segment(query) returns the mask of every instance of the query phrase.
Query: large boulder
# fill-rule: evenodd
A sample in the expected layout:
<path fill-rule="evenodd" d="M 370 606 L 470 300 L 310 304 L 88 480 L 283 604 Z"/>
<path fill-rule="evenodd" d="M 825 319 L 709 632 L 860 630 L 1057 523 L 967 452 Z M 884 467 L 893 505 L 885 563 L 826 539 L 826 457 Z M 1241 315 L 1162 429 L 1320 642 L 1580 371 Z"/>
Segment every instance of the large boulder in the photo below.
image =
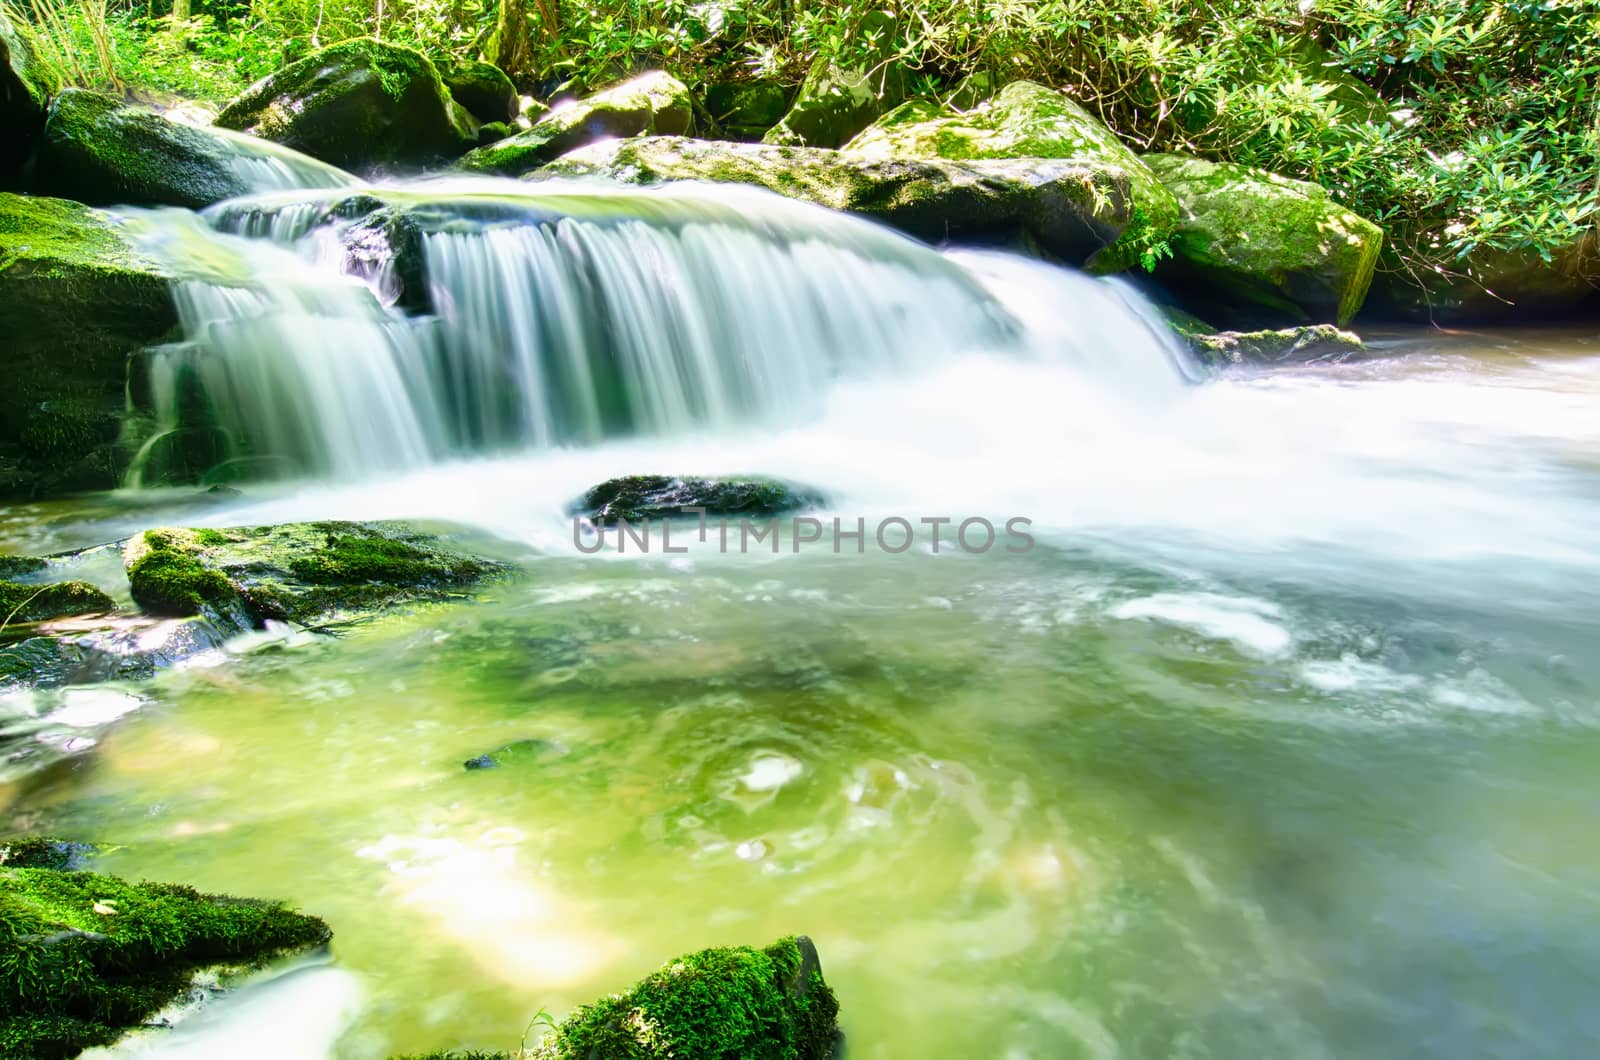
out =
<path fill-rule="evenodd" d="M 275 957 L 326 944 L 332 935 L 326 923 L 274 903 L 203 894 L 181 885 L 136 883 L 105 875 L 29 866 L 60 863 L 32 844 L 7 845 L 0 866 L 0 1033 L 0 1055 L 21 1060 L 71 1057 L 90 1047 L 108 1044 L 186 994 L 196 971 L 214 965 L 254 966 Z"/>
<path fill-rule="evenodd" d="M 526 174 L 576 148 L 599 140 L 650 134 L 679 135 L 689 132 L 693 119 L 693 107 L 687 86 L 671 75 L 655 70 L 585 98 L 558 106 L 541 117 L 531 129 L 468 153 L 458 163 L 459 169 L 516 176 Z"/>
<path fill-rule="evenodd" d="M 165 268 L 134 250 L 111 217 L 77 203 L 0 193 L 0 365 L 7 381 L 0 389 L 0 500 L 49 495 L 69 490 L 115 487 L 130 455 L 120 443 L 130 355 L 174 331 L 177 319 Z"/>
<path fill-rule="evenodd" d="M 875 160 L 941 158 L 966 161 L 988 159 L 1049 159 L 1069 161 L 1100 173 L 1122 175 L 1129 189 L 1137 221 L 1120 242 L 1091 263 L 1100 271 L 1117 271 L 1136 262 L 1143 247 L 1166 240 L 1180 214 L 1178 202 L 1147 165 L 1103 123 L 1063 94 L 1036 83 L 1021 81 L 1006 85 L 999 93 L 964 112 L 918 100 L 903 104 L 860 133 L 842 148 L 847 156 Z"/>
<path fill-rule="evenodd" d="M 1510 322 L 1538 323 L 1580 311 L 1600 290 L 1600 242 L 1593 229 L 1587 229 L 1547 260 L 1532 250 L 1511 251 L 1482 248 L 1436 269 L 1409 270 L 1392 253 L 1386 253 L 1380 261 L 1364 313 L 1373 318 L 1444 324 Z"/>
<path fill-rule="evenodd" d="M 586 1060 L 599 1057 L 634 1060 L 667 1060 L 672 1057 L 709 1060 L 826 1060 L 836 1052 L 838 1000 L 824 980 L 816 948 L 807 937 L 789 937 L 763 949 L 747 947 L 709 949 L 675 959 L 627 990 L 578 1009 L 528 1054 L 533 1060 Z"/>
<path fill-rule="evenodd" d="M 72 199 L 92 205 L 179 206 L 197 210 L 228 198 L 263 191 L 305 187 L 332 187 L 354 182 L 344 171 L 279 145 L 225 130 L 202 128 L 174 121 L 147 109 L 129 105 L 97 93 L 69 88 L 55 100 L 39 146 L 28 186 L 33 193 Z"/>
<path fill-rule="evenodd" d="M 764 136 L 764 142 L 777 145 L 837 148 L 906 96 L 908 77 L 894 57 L 895 23 L 887 13 L 879 11 L 866 14 L 856 32 L 857 38 L 870 42 L 863 57 L 852 65 L 842 65 L 820 55 L 810 68 L 787 114 Z"/>
<path fill-rule="evenodd" d="M 217 125 L 261 136 L 345 169 L 427 166 L 458 155 L 477 142 L 477 131 L 469 114 L 451 96 L 434 65 L 424 55 L 406 47 L 369 40 L 355 40 L 325 48 L 262 79 L 229 104 L 216 118 Z"/>
<path fill-rule="evenodd" d="M 439 68 L 441 76 L 452 97 L 477 120 L 484 123 L 507 123 L 515 121 L 520 112 L 520 101 L 516 88 L 507 75 L 497 67 L 487 62 L 458 60 L 444 63 Z"/>
<path fill-rule="evenodd" d="M 1381 228 L 1335 202 L 1321 186 L 1238 165 L 1208 162 L 1185 154 L 1146 155 L 1146 161 L 1182 204 L 1185 214 L 1171 241 L 1173 257 L 1158 269 L 1157 276 L 1196 311 L 1233 327 L 1333 321 L 1342 326 L 1350 321 L 1366 297 L 1383 242 Z"/>
<path fill-rule="evenodd" d="M 754 184 L 793 198 L 877 219 L 911 234 L 934 241 L 948 237 L 996 241 L 1022 236 L 1072 264 L 1082 264 L 1119 239 L 1134 222 L 1134 208 L 1126 172 L 1092 169 L 1073 161 L 1048 159 L 918 160 L 872 160 L 833 150 L 661 137 L 647 137 L 589 145 L 534 173 L 535 178 L 598 176 L 621 182 L 648 185 L 684 180 Z"/>
<path fill-rule="evenodd" d="M 11 186 L 43 128 L 50 94 L 54 87 L 47 72 L 37 61 L 25 31 L 14 25 L 0 11 L 0 186 Z"/>
<path fill-rule="evenodd" d="M 130 540 L 123 553 L 133 599 L 148 614 L 173 617 L 203 615 L 224 631 L 243 631 L 273 620 L 307 624 L 334 614 L 370 613 L 395 603 L 445 598 L 508 569 L 503 564 L 456 550 L 435 535 L 421 533 L 402 524 L 323 522 L 222 530 L 167 528 L 146 531 Z"/>

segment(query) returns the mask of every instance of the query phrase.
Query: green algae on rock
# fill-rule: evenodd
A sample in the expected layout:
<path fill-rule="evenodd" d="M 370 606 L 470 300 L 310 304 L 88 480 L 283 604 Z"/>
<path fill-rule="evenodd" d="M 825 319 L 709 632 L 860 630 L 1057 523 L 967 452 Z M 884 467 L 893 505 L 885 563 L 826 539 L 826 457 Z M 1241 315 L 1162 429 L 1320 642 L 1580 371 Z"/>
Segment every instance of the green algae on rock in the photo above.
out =
<path fill-rule="evenodd" d="M 178 324 L 167 269 L 133 249 L 110 215 L 65 200 L 0 193 L 0 315 L 9 337 L 2 353 L 7 385 L 0 387 L 0 500 L 115 486 L 131 454 L 121 444 L 130 354 L 167 337 Z"/>
<path fill-rule="evenodd" d="M 186 887 L 154 883 L 133 884 L 111 876 L 46 868 L 17 868 L 0 862 L 0 1055 L 19 1060 L 53 1060 L 73 1056 L 88 1047 L 110 1043 L 181 995 L 197 970 L 218 964 L 256 966 L 280 956 L 325 944 L 332 935 L 325 923 L 275 903 L 203 894 Z"/>
<path fill-rule="evenodd" d="M 1282 322 L 1307 323 L 1331 319 L 1341 327 L 1351 320 L 1365 299 L 1384 239 L 1380 227 L 1334 202 L 1322 186 L 1239 165 L 1210 162 L 1184 155 L 1160 154 L 1145 156 L 1151 168 L 1177 196 L 1186 213 L 1171 241 L 1174 258 L 1157 269 L 1158 277 L 1224 323 L 1245 325 Z"/>
<path fill-rule="evenodd" d="M 647 185 L 683 180 L 754 184 L 788 197 L 867 216 L 924 239 L 966 238 L 999 241 L 1022 235 L 1071 264 L 1082 264 L 1124 235 L 1136 222 L 1127 174 L 1055 159 L 901 160 L 863 159 L 837 150 L 664 137 L 643 137 L 594 144 L 570 153 L 533 174 L 533 179 L 597 176 L 625 183 Z"/>
<path fill-rule="evenodd" d="M 681 135 L 690 131 L 694 112 L 688 89 L 680 80 L 660 71 L 651 71 L 583 99 L 555 108 L 544 115 L 528 130 L 468 153 L 457 164 L 460 169 L 514 176 L 525 174 L 580 146 L 610 137 L 628 137 L 651 134 Z"/>
<path fill-rule="evenodd" d="M 708 949 L 673 960 L 627 991 L 579 1008 L 529 1054 L 535 1060 L 663 1060 L 692 1057 L 696 1060 L 824 1060 L 835 1053 L 838 1001 L 824 980 L 816 949 L 808 937 L 787 937 L 764 949 L 748 947 Z"/>
<path fill-rule="evenodd" d="M 1367 348 L 1358 335 L 1328 324 L 1246 332 L 1232 331 L 1183 334 L 1190 348 L 1202 361 L 1211 364 L 1278 364 L 1341 361 L 1364 354 Z"/>
<path fill-rule="evenodd" d="M 95 205 L 179 206 L 197 210 L 229 198 L 292 182 L 302 187 L 333 187 L 352 182 L 353 178 L 332 166 L 271 142 L 220 129 L 197 128 L 95 92 L 69 88 L 58 97 L 52 107 L 34 161 L 29 189 Z"/>
<path fill-rule="evenodd" d="M 218 116 L 215 124 L 270 139 L 342 168 L 359 169 L 387 166 L 418 166 L 457 156 L 476 142 L 476 126 L 464 108 L 453 100 L 433 63 L 411 48 L 370 40 L 353 40 L 325 48 L 262 79 L 234 100 Z"/>
<path fill-rule="evenodd" d="M 1177 200 L 1150 169 L 1112 130 L 1063 93 L 1032 82 L 1018 81 L 1007 85 L 996 95 L 963 111 L 917 99 L 901 105 L 858 134 L 841 150 L 849 156 L 875 160 L 937 158 L 968 161 L 986 159 L 1061 159 L 1123 177 L 1143 225 L 1089 263 L 1098 271 L 1117 271 L 1137 262 L 1139 249 L 1134 242 L 1160 242 L 1168 237 L 1181 212 Z"/>
<path fill-rule="evenodd" d="M 703 507 L 707 515 L 773 516 L 824 504 L 822 496 L 816 490 L 767 478 L 737 477 L 687 478 L 659 475 L 644 475 L 615 478 L 592 488 L 568 509 L 570 514 L 582 516 L 598 524 L 611 525 L 618 521 L 639 522 L 643 520 L 695 516 L 682 510 L 686 507 Z"/>
<path fill-rule="evenodd" d="M 0 626 L 16 623 L 38 622 L 69 616 L 106 613 L 115 609 L 115 602 L 97 587 L 81 581 L 28 584 L 0 580 Z"/>
<path fill-rule="evenodd" d="M 173 616 L 206 615 L 224 629 L 243 630 L 273 619 L 307 623 L 338 613 L 370 612 L 402 602 L 443 598 L 507 570 L 504 564 L 452 550 L 438 537 L 395 523 L 319 522 L 224 530 L 167 528 L 146 531 L 130 540 L 123 555 L 134 600 L 150 614 Z"/>

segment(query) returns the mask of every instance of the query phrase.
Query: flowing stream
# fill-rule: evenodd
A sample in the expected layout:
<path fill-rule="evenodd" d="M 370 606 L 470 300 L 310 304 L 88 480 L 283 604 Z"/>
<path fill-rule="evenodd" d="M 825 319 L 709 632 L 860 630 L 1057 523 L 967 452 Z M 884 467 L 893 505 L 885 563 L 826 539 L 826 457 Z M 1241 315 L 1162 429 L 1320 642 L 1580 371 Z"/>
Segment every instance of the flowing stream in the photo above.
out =
<path fill-rule="evenodd" d="M 474 603 L 391 616 L 330 638 L 280 630 L 250 636 L 143 683 L 6 694 L 14 714 L 48 718 L 29 739 L 81 752 L 38 770 L 12 764 L 0 789 L 12 825 L 117 844 L 96 861 L 104 871 L 291 900 L 334 926 L 333 964 L 292 970 L 116 1055 L 375 1058 L 448 1046 L 513 1049 L 541 1011 L 558 1016 L 688 950 L 809 933 L 839 998 L 851 1057 L 1576 1057 L 1600 1051 L 1600 850 L 1591 840 L 1600 801 L 1600 418 L 1600 338 L 1570 333 L 1391 335 L 1383 359 L 1209 377 L 1188 361 L 1130 289 L 995 252 L 936 252 L 862 223 L 764 197 L 479 184 L 389 190 L 436 213 L 419 237 L 428 305 L 406 305 L 404 270 L 305 192 L 132 220 L 196 272 L 179 293 L 186 338 L 155 355 L 155 402 L 175 429 L 198 391 L 228 430 L 244 495 L 217 505 L 158 488 L 11 509 L 0 516 L 0 546 L 27 552 L 86 547 L 156 523 L 227 526 L 314 517 L 447 519 L 523 569 Z M 824 520 L 868 527 L 865 545 L 721 549 L 687 538 L 687 553 L 578 553 L 565 503 L 608 476 L 653 473 L 772 473 L 826 492 Z M 1029 519 L 1031 551 L 950 547 L 956 523 Z M 878 548 L 870 528 L 898 516 L 919 530 L 906 552 Z M 497 769 L 468 770 L 465 761 L 509 746 Z M 952 519 L 935 552 L 924 519 Z"/>

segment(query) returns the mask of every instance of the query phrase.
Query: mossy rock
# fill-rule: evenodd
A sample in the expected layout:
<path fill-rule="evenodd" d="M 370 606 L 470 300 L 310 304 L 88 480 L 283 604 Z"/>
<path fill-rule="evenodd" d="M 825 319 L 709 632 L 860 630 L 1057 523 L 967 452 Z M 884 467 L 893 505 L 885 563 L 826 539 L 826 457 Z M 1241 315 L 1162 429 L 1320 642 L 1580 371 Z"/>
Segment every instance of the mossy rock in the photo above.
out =
<path fill-rule="evenodd" d="M 520 102 L 516 88 L 508 76 L 497 67 L 487 62 L 457 60 L 445 62 L 438 67 L 441 77 L 454 100 L 477 120 L 484 123 L 513 123 L 520 114 Z"/>
<path fill-rule="evenodd" d="M 1232 326 L 1334 321 L 1341 327 L 1355 316 L 1367 294 L 1383 242 L 1383 229 L 1334 202 L 1323 187 L 1244 166 L 1210 162 L 1186 155 L 1147 155 L 1145 160 L 1183 205 L 1185 215 L 1171 241 L 1174 257 L 1157 269 L 1157 277 L 1182 296 L 1197 312 Z"/>
<path fill-rule="evenodd" d="M 1440 324 L 1519 323 L 1541 325 L 1560 318 L 1585 314 L 1600 291 L 1600 237 L 1591 228 L 1555 252 L 1548 261 L 1532 250 L 1512 251 L 1482 248 L 1434 270 L 1408 270 L 1388 247 L 1381 257 L 1363 313 L 1364 318 Z"/>
<path fill-rule="evenodd" d="M 1185 341 L 1200 360 L 1212 365 L 1260 365 L 1340 362 L 1366 354 L 1366 347 L 1358 335 L 1328 324 L 1246 332 L 1232 331 L 1184 334 Z"/>
<path fill-rule="evenodd" d="M 668 1060 L 673 1057 L 700 1060 L 825 1060 L 835 1053 L 838 1001 L 825 982 L 816 949 L 807 937 L 785 938 L 763 950 L 749 947 L 707 949 L 672 961 L 625 992 L 579 1008 L 529 1054 L 533 1060 Z"/>
<path fill-rule="evenodd" d="M 132 884 L 112 876 L 41 868 L 16 868 L 0 865 L 0 1055 L 17 1060 L 51 1060 L 73 1056 L 86 1048 L 109 1043 L 183 994 L 196 970 L 215 965 L 255 966 L 278 956 L 326 944 L 331 934 L 326 923 L 278 904 L 205 894 L 180 886 L 153 883 Z"/>
<path fill-rule="evenodd" d="M 0 867 L 9 869 L 40 868 L 61 871 L 76 871 L 84 867 L 87 857 L 95 851 L 94 845 L 69 841 L 52 837 L 28 836 L 0 840 Z"/>
<path fill-rule="evenodd" d="M 809 69 L 787 114 L 762 138 L 765 144 L 838 148 L 907 96 L 909 79 L 903 67 L 894 59 L 896 28 L 893 18 L 886 11 L 872 11 L 865 15 L 854 32 L 858 42 L 872 42 L 859 65 L 844 66 L 820 55 Z"/>
<path fill-rule="evenodd" d="M 30 37 L 31 27 L 15 25 L 0 11 L 0 187 L 12 186 L 43 129 L 50 95 L 56 87 L 48 71 L 36 58 Z"/>
<path fill-rule="evenodd" d="M 743 141 L 758 140 L 779 122 L 793 101 L 796 91 L 780 83 L 762 82 L 724 82 L 709 85 L 704 94 L 704 107 L 714 126 L 724 138 Z"/>
<path fill-rule="evenodd" d="M 932 242 L 949 238 L 1001 242 L 1023 236 L 1071 264 L 1082 264 L 1123 236 L 1137 221 L 1126 174 L 1053 159 L 905 160 L 865 159 L 834 150 L 666 137 L 645 137 L 596 144 L 574 151 L 536 172 L 533 178 L 603 176 L 619 182 L 648 185 L 683 180 L 755 184 L 788 197 L 870 217 Z"/>
<path fill-rule="evenodd" d="M 508 175 L 523 175 L 577 147 L 604 139 L 648 134 L 679 135 L 689 132 L 693 119 L 693 107 L 687 86 L 669 74 L 654 70 L 586 98 L 556 108 L 543 115 L 530 129 L 469 153 L 458 162 L 459 169 Z"/>
<path fill-rule="evenodd" d="M 338 169 L 273 143 L 219 129 L 200 128 L 172 121 L 151 110 L 129 105 L 99 93 L 70 88 L 55 99 L 40 142 L 28 187 L 33 193 L 60 196 L 93 205 L 179 206 L 197 210 L 227 198 L 285 187 L 336 187 L 354 180 Z"/>
<path fill-rule="evenodd" d="M 619 521 L 635 523 L 653 519 L 697 517 L 695 513 L 684 513 L 684 507 L 703 507 L 708 516 L 769 517 L 823 505 L 824 500 L 818 491 L 773 479 L 738 477 L 690 478 L 656 475 L 645 475 L 616 478 L 596 486 L 569 507 L 569 514 L 585 517 L 600 525 L 613 525 Z"/>
<path fill-rule="evenodd" d="M 476 143 L 476 122 L 449 94 L 436 67 L 425 57 L 411 48 L 369 40 L 354 40 L 322 49 L 256 83 L 225 107 L 215 120 L 219 126 L 244 131 L 285 145 L 339 167 L 356 170 L 422 167 L 457 156 Z"/>
<path fill-rule="evenodd" d="M 247 629 L 273 619 L 308 624 L 334 614 L 363 615 L 403 602 L 446 598 L 488 578 L 505 573 L 506 565 L 449 548 L 441 538 L 395 523 L 316 522 L 224 530 L 168 528 L 145 531 L 128 542 L 123 555 L 133 598 L 148 614 L 171 616 L 205 615 L 223 629 Z"/>
<path fill-rule="evenodd" d="M 48 563 L 44 558 L 26 556 L 0 555 L 0 578 L 10 578 L 20 575 L 34 574 L 47 568 Z"/>
<path fill-rule="evenodd" d="M 1104 124 L 1064 94 L 1033 82 L 1019 81 L 1007 85 L 994 96 L 963 111 L 916 100 L 901 105 L 853 138 L 842 150 L 848 156 L 876 160 L 940 158 L 965 161 L 987 159 L 1052 159 L 1072 162 L 1125 183 L 1141 223 L 1122 240 L 1098 254 L 1089 264 L 1098 271 L 1115 272 L 1136 263 L 1142 246 L 1166 240 L 1180 214 L 1178 202 L 1145 163 Z"/>
<path fill-rule="evenodd" d="M 75 202 L 0 193 L 0 320 L 5 321 L 0 356 L 6 382 L 0 389 L 0 501 L 116 486 L 131 454 L 121 441 L 130 355 L 173 334 L 178 323 L 167 269 L 132 248 L 113 218 Z"/>
<path fill-rule="evenodd" d="M 106 613 L 116 609 L 114 601 L 98 588 L 86 582 L 76 581 L 34 584 L 0 580 L 0 624 L 37 622 L 71 616 Z"/>

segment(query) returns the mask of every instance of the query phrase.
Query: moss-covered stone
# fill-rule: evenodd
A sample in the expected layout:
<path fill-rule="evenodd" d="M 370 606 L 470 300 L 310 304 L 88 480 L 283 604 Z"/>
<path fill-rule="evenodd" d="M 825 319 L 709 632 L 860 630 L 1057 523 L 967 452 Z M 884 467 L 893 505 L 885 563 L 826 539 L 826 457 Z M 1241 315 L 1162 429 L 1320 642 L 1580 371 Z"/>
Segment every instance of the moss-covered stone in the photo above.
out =
<path fill-rule="evenodd" d="M 441 64 L 439 70 L 442 80 L 453 98 L 477 120 L 484 123 L 513 123 L 520 114 L 520 102 L 515 86 L 507 75 L 497 67 L 487 62 L 455 60 Z"/>
<path fill-rule="evenodd" d="M 28 27 L 13 24 L 0 11 L 0 187 L 11 187 L 43 129 L 49 98 L 55 87 L 47 70 L 37 60 L 30 40 Z"/>
<path fill-rule="evenodd" d="M 0 365 L 6 380 L 0 388 L 0 499 L 46 496 L 69 490 L 106 488 L 116 485 L 131 454 L 120 444 L 130 354 L 171 334 L 177 322 L 165 268 L 132 249 L 111 217 L 73 202 L 0 193 Z"/>
<path fill-rule="evenodd" d="M 820 55 L 809 70 L 787 114 L 763 137 L 766 144 L 838 148 L 889 108 L 899 103 L 907 94 L 908 76 L 894 57 L 895 24 L 890 13 L 869 10 L 855 30 L 859 43 L 868 45 L 858 65 L 842 66 Z"/>
<path fill-rule="evenodd" d="M 84 867 L 87 857 L 96 849 L 91 845 L 51 837 L 28 836 L 0 840 L 0 866 L 8 869 L 39 868 L 60 871 L 75 871 Z"/>
<path fill-rule="evenodd" d="M 1207 317 L 1238 326 L 1335 320 L 1341 327 L 1353 318 L 1366 296 L 1383 241 L 1381 228 L 1334 202 L 1321 186 L 1242 166 L 1208 162 L 1188 155 L 1146 155 L 1146 161 L 1182 204 L 1186 213 L 1170 243 L 1175 256 L 1158 270 L 1158 276 Z"/>
<path fill-rule="evenodd" d="M 0 555 L 0 578 L 10 578 L 20 575 L 32 574 L 44 570 L 47 566 L 47 562 L 44 558 L 25 556 Z"/>
<path fill-rule="evenodd" d="M 69 616 L 106 613 L 115 609 L 115 602 L 98 588 L 86 582 L 76 581 L 35 584 L 27 584 L 0 580 L 0 624 L 36 622 Z"/>
<path fill-rule="evenodd" d="M 1096 256 L 1090 265 L 1100 271 L 1117 271 L 1137 262 L 1140 249 L 1134 237 L 1147 243 L 1165 241 L 1179 217 L 1179 203 L 1144 162 L 1101 122 L 1064 94 L 1028 81 L 1009 83 L 996 95 L 963 111 L 917 99 L 901 105 L 861 132 L 842 149 L 847 156 L 877 160 L 937 158 L 956 160 L 1003 159 L 1062 159 L 1124 181 L 1141 220 L 1141 227 Z"/>
<path fill-rule="evenodd" d="M 586 517 L 598 524 L 612 525 L 621 520 L 633 522 L 655 519 L 686 517 L 685 507 L 704 507 L 708 516 L 731 515 L 750 517 L 769 517 L 824 504 L 822 496 L 815 490 L 772 479 L 736 477 L 690 478 L 656 475 L 618 477 L 596 486 L 569 507 L 569 514 Z"/>
<path fill-rule="evenodd" d="M 792 102 L 795 92 L 789 87 L 773 82 L 725 82 L 709 85 L 704 94 L 704 107 L 719 135 L 723 138 L 743 141 L 758 140 L 779 122 Z"/>
<path fill-rule="evenodd" d="M 92 92 L 71 88 L 57 97 L 40 141 L 29 184 L 34 193 L 60 196 L 93 205 L 168 205 L 199 209 L 227 198 L 282 187 L 335 187 L 353 180 L 340 170 L 274 143 L 218 129 L 207 129 L 172 121 L 156 112 Z"/>
<path fill-rule="evenodd" d="M 394 523 L 321 522 L 223 530 L 167 528 L 147 531 L 130 540 L 123 555 L 134 600 L 149 613 L 174 616 L 205 615 L 224 630 L 249 628 L 270 619 L 309 623 L 335 613 L 360 614 L 401 602 L 443 598 L 506 570 L 503 564 L 450 549 L 440 538 Z"/>
<path fill-rule="evenodd" d="M 1022 235 L 1071 264 L 1081 264 L 1121 238 L 1136 221 L 1127 174 L 1054 159 L 904 160 L 865 159 L 834 150 L 664 137 L 646 137 L 595 144 L 575 151 L 534 173 L 534 178 L 592 176 L 645 185 L 684 180 L 754 184 L 787 196 L 877 219 L 916 236 L 936 241 L 948 238 L 1001 241 Z"/>
<path fill-rule="evenodd" d="M 1233 331 L 1183 334 L 1186 342 L 1201 360 L 1211 365 L 1274 364 L 1341 361 L 1364 354 L 1366 348 L 1359 336 L 1328 324 L 1246 332 Z"/>
<path fill-rule="evenodd" d="M 687 86 L 669 74 L 655 70 L 578 101 L 559 106 L 544 115 L 528 130 L 466 154 L 457 165 L 464 170 L 522 176 L 574 149 L 604 138 L 639 136 L 645 134 L 681 135 L 690 131 L 694 111 Z"/>
<path fill-rule="evenodd" d="M 320 50 L 254 84 L 217 116 L 217 125 L 252 133 L 346 169 L 425 166 L 460 154 L 476 142 L 475 122 L 451 97 L 434 65 L 420 53 L 402 46 L 369 40 L 352 40 Z"/>
<path fill-rule="evenodd" d="M 287 953 L 325 944 L 331 936 L 326 923 L 272 903 L 201 894 L 187 887 L 152 883 L 133 884 L 103 874 L 0 866 L 0 1055 L 17 1060 L 51 1060 L 73 1056 L 85 1048 L 110 1042 L 182 994 L 197 969 L 218 964 L 255 965 Z"/>
<path fill-rule="evenodd" d="M 838 1001 L 824 980 L 814 945 L 804 936 L 786 938 L 762 950 L 746 947 L 709 949 L 673 960 L 626 992 L 578 1009 L 530 1054 L 536 1060 L 665 1060 L 682 1057 L 697 1060 L 825 1060 L 834 1053 Z"/>

